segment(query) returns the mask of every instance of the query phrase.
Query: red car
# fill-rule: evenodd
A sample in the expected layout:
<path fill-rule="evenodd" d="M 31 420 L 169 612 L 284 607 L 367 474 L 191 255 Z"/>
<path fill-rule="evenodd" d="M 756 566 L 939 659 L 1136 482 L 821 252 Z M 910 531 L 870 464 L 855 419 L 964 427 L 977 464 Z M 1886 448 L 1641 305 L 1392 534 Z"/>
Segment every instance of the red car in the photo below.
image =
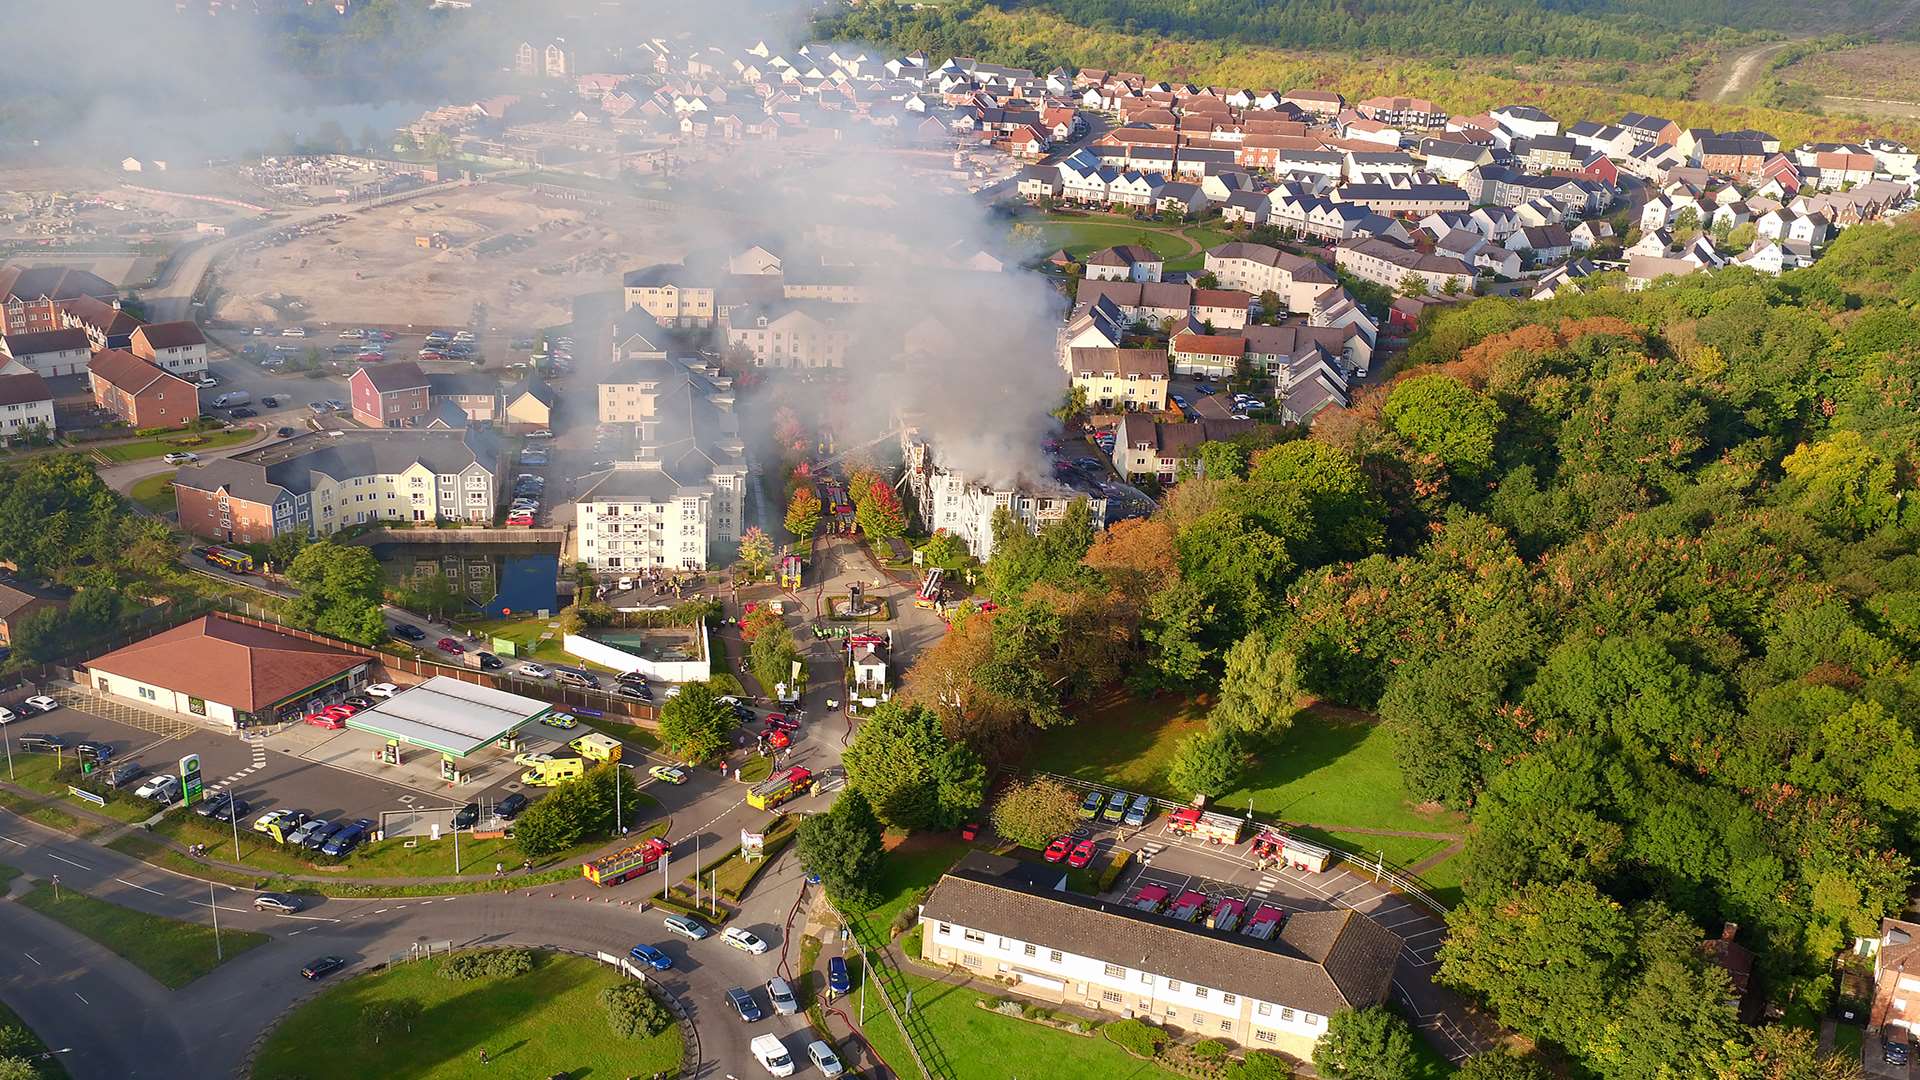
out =
<path fill-rule="evenodd" d="M 344 704 L 338 704 L 321 709 L 322 714 L 344 722 L 359 711 L 355 706 Z"/>
<path fill-rule="evenodd" d="M 332 716 L 322 712 L 305 714 L 304 722 L 309 725 L 332 730 L 345 729 L 345 718 Z"/>
<path fill-rule="evenodd" d="M 1070 836 L 1063 835 L 1050 843 L 1043 853 L 1044 860 L 1048 863 L 1057 863 L 1066 857 L 1073 842 Z"/>
<path fill-rule="evenodd" d="M 465 650 L 463 645 L 458 641 L 450 637 L 442 637 L 436 644 L 437 648 L 444 652 L 452 654 L 463 654 Z"/>
<path fill-rule="evenodd" d="M 978 822 L 968 822 L 961 828 L 961 837 L 963 841 L 974 841 L 977 837 L 980 831 L 981 827 Z"/>
<path fill-rule="evenodd" d="M 765 720 L 767 727 L 796 733 L 801 727 L 800 721 L 789 718 L 785 713 L 771 713 L 766 716 Z"/>
<path fill-rule="evenodd" d="M 1089 838 L 1076 845 L 1066 859 L 1070 867 L 1078 869 L 1087 866 L 1094 856 L 1095 840 Z"/>
<path fill-rule="evenodd" d="M 765 730 L 764 735 L 769 745 L 776 749 L 786 749 L 791 743 L 791 737 L 784 731 L 777 728 L 770 727 Z"/>

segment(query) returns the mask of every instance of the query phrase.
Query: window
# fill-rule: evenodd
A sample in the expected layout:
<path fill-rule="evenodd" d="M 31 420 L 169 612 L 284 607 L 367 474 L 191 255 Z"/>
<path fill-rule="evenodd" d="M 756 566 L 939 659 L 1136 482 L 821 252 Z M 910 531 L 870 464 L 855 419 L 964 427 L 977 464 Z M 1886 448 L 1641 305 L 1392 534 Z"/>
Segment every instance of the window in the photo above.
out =
<path fill-rule="evenodd" d="M 1032 944 L 1026 944 L 1023 948 L 1023 954 L 1027 957 L 1034 957 L 1037 953 L 1037 947 Z"/>
<path fill-rule="evenodd" d="M 1316 1014 L 1306 1013 L 1303 1016 L 1303 1022 L 1308 1026 L 1316 1026 L 1321 1022 L 1321 1017 Z"/>
<path fill-rule="evenodd" d="M 1166 988 L 1170 991 L 1179 991 L 1182 986 L 1180 980 L 1168 979 L 1166 982 Z"/>
<path fill-rule="evenodd" d="M 1152 985 L 1154 981 L 1154 977 L 1149 973 L 1143 971 L 1140 974 L 1140 980 L 1142 984 Z"/>
<path fill-rule="evenodd" d="M 1106 964 L 1103 969 L 1106 976 L 1112 978 L 1124 978 L 1125 974 L 1125 969 L 1119 965 L 1111 964 Z"/>
<path fill-rule="evenodd" d="M 1121 992 L 1108 990 L 1102 992 L 1102 997 L 1103 1001 L 1120 1004 L 1123 1000 Z"/>
<path fill-rule="evenodd" d="M 1210 993 L 1208 988 L 1196 986 L 1194 993 L 1197 998 L 1204 999 L 1208 998 Z"/>
<path fill-rule="evenodd" d="M 1049 955 L 1050 963 L 1059 964 L 1063 962 L 1063 953 L 1059 950 L 1051 950 Z"/>
<path fill-rule="evenodd" d="M 951 924 L 943 923 L 938 924 L 938 932 L 942 935 L 951 936 L 953 929 Z"/>
<path fill-rule="evenodd" d="M 1256 1030 L 1254 1034 L 1255 1041 L 1270 1044 L 1277 1043 L 1277 1036 L 1274 1032 L 1266 1030 Z"/>
<path fill-rule="evenodd" d="M 980 959 L 976 956 L 970 954 L 962 957 L 962 961 L 963 965 L 976 968 L 980 966 Z"/>
<path fill-rule="evenodd" d="M 1229 993 L 1223 993 L 1222 998 L 1222 1004 L 1228 1006 L 1236 1004 L 1237 1000 L 1236 995 Z"/>
<path fill-rule="evenodd" d="M 1233 1027 L 1232 1021 L 1228 1020 L 1222 1020 L 1219 1024 L 1220 1030 L 1223 1032 L 1231 1032 Z"/>
<path fill-rule="evenodd" d="M 1281 1020 L 1289 1022 L 1295 1020 L 1295 1010 L 1291 1008 L 1283 1008 L 1281 1012 Z"/>
<path fill-rule="evenodd" d="M 1257 1005 L 1256 1010 L 1257 1014 L 1261 1016 L 1271 1016 L 1273 1006 L 1269 1003 L 1262 1002 Z"/>
<path fill-rule="evenodd" d="M 1177 1015 L 1177 1011 L 1173 1005 L 1167 1005 L 1164 1010 L 1166 1016 L 1171 1018 Z"/>

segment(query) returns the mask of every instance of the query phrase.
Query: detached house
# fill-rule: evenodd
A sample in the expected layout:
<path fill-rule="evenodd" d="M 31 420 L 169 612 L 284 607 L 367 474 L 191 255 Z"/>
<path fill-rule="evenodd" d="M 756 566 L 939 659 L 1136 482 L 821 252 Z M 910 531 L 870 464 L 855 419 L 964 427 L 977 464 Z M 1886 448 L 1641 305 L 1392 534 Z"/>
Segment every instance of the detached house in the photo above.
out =
<path fill-rule="evenodd" d="M 402 362 L 360 366 L 349 379 L 349 395 L 351 412 L 356 421 L 367 427 L 386 428 L 414 427 L 429 411 L 431 392 L 429 379 L 416 362 Z"/>
<path fill-rule="evenodd" d="M 1128 244 L 1107 248 L 1088 256 L 1085 277 L 1090 280 L 1112 281 L 1157 282 L 1162 280 L 1165 259 L 1145 246 Z"/>

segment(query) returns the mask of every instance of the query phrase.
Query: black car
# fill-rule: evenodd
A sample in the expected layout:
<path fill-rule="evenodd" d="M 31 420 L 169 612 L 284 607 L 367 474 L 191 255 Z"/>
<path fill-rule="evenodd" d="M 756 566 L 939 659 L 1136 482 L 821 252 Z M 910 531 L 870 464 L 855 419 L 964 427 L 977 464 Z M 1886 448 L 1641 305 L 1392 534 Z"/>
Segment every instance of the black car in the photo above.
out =
<path fill-rule="evenodd" d="M 346 959 L 336 956 L 323 956 L 305 965 L 301 970 L 302 976 L 309 980 L 315 980 L 344 967 L 349 963 Z"/>
<path fill-rule="evenodd" d="M 482 670 L 497 670 L 504 667 L 504 663 L 497 655 L 484 651 L 476 653 L 477 662 Z"/>
<path fill-rule="evenodd" d="M 227 807 L 235 800 L 231 794 L 222 791 L 206 798 L 195 808 L 195 812 L 203 817 L 211 818 L 224 813 Z"/>
<path fill-rule="evenodd" d="M 83 741 L 75 744 L 75 750 L 78 755 L 84 758 L 91 758 L 98 762 L 105 762 L 113 756 L 114 751 L 110 744 L 92 741 Z"/>
<path fill-rule="evenodd" d="M 286 438 L 293 437 L 296 433 L 293 428 L 283 426 L 277 429 L 276 433 L 277 437 Z"/>
<path fill-rule="evenodd" d="M 495 808 L 496 816 L 506 820 L 510 820 L 527 807 L 530 801 L 527 796 L 519 792 L 515 792 L 502 799 Z"/>
<path fill-rule="evenodd" d="M 271 408 L 279 407 L 279 400 L 276 396 L 265 396 L 260 399 L 261 403 L 264 407 Z"/>
<path fill-rule="evenodd" d="M 452 820 L 453 829 L 470 829 L 476 824 L 480 813 L 480 808 L 478 802 L 470 802 L 457 811 Z"/>
<path fill-rule="evenodd" d="M 318 851 L 335 834 L 348 827 L 345 823 L 336 823 L 328 822 L 314 828 L 301 845 L 310 850 Z"/>
<path fill-rule="evenodd" d="M 224 822 L 236 822 L 247 814 L 250 809 L 250 804 L 243 799 L 233 798 L 209 817 L 213 820 Z"/>
<path fill-rule="evenodd" d="M 1906 1066 L 1909 1058 L 1909 1048 L 1905 1040 L 1904 1033 L 1896 1033 L 1896 1029 L 1888 1029 L 1888 1033 L 1883 1033 L 1882 1041 L 1883 1047 L 1883 1059 L 1888 1065 Z"/>
<path fill-rule="evenodd" d="M 730 1003 L 742 1020 L 750 1023 L 762 1020 L 765 1014 L 750 992 L 743 988 L 735 987 L 727 990 L 726 994 Z"/>
<path fill-rule="evenodd" d="M 230 410 L 230 416 L 234 418 L 250 418 L 259 415 L 254 409 L 244 406 L 235 407 Z"/>
<path fill-rule="evenodd" d="M 411 624 L 401 623 L 393 625 L 392 632 L 393 636 L 416 642 L 425 640 L 427 636 L 426 632 Z"/>
<path fill-rule="evenodd" d="M 651 691 L 643 684 L 639 685 L 623 683 L 617 686 L 613 691 L 614 696 L 622 697 L 651 703 L 653 699 Z"/>

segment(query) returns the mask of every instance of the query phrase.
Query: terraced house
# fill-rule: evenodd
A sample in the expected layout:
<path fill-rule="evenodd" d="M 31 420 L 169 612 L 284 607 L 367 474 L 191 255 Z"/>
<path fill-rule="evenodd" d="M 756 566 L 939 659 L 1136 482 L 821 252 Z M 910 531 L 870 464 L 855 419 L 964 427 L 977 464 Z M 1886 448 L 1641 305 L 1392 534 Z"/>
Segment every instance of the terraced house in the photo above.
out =
<path fill-rule="evenodd" d="M 1012 990 L 1047 1001 L 1153 1020 L 1165 1026 L 1306 1058 L 1326 1030 L 1327 1017 L 1342 1010 L 1380 1004 L 1387 996 L 1402 939 L 1364 915 L 1351 911 L 1302 911 L 1290 913 L 1278 933 L 1265 940 L 1046 887 L 1014 861 L 974 851 L 940 879 L 921 910 L 922 959 L 1009 984 Z"/>
<path fill-rule="evenodd" d="M 498 470 L 503 454 L 494 434 L 484 429 L 436 429 L 382 428 L 301 435 L 248 452 L 181 469 L 174 480 L 181 527 L 193 535 L 226 542 L 252 543 L 299 532 L 315 538 L 368 521 L 435 522 L 441 520 L 492 523 L 495 513 Z"/>

